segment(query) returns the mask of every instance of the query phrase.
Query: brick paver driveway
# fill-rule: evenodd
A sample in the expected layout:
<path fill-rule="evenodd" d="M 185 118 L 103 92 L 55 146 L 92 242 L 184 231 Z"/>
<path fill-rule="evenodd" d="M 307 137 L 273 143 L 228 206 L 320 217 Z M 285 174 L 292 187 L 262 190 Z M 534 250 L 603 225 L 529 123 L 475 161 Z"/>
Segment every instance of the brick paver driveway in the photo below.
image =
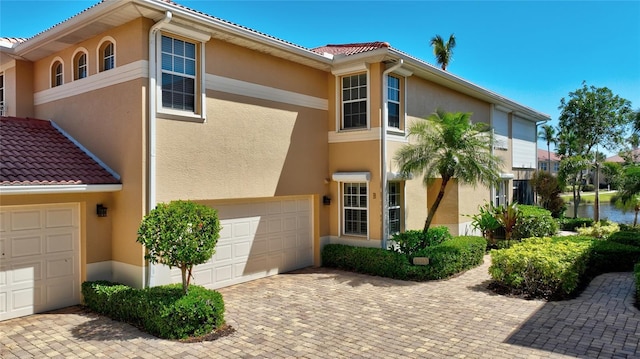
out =
<path fill-rule="evenodd" d="M 227 322 L 237 330 L 232 335 L 210 342 L 188 344 L 158 339 L 129 326 L 88 312 L 80 307 L 73 307 L 52 313 L 35 315 L 0 323 L 0 357 L 42 357 L 189 358 L 204 357 L 237 358 L 321 358 L 344 357 L 399 358 L 556 358 L 569 357 L 592 358 L 640 358 L 640 313 L 633 305 L 633 279 L 630 273 L 613 273 L 597 277 L 579 299 L 563 302 L 549 303 L 497 296 L 485 289 L 489 279 L 487 272 L 489 257 L 485 257 L 485 264 L 451 280 L 421 283 L 405 282 L 324 269 L 308 269 L 222 289 L 227 307 Z"/>

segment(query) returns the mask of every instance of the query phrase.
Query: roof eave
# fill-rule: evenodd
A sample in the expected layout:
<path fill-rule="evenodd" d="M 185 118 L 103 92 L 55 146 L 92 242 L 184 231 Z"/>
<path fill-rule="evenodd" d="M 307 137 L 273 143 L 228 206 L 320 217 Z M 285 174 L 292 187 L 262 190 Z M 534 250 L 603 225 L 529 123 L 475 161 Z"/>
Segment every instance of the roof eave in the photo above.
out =
<path fill-rule="evenodd" d="M 86 193 L 93 193 L 116 192 L 122 190 L 122 184 L 83 184 L 79 185 L 4 185 L 0 186 L 0 195 L 9 195 L 50 194 L 63 194 Z"/>

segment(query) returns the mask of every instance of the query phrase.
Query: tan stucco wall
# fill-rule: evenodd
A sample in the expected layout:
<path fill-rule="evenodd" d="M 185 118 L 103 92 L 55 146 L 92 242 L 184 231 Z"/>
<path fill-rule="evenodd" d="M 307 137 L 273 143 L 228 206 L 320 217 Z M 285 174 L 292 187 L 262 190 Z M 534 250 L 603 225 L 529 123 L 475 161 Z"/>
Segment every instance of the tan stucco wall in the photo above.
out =
<path fill-rule="evenodd" d="M 0 206 L 28 205 L 56 204 L 61 203 L 79 203 L 80 206 L 81 276 L 83 282 L 86 278 L 86 265 L 92 263 L 111 260 L 112 232 L 113 217 L 110 206 L 113 201 L 113 197 L 111 193 L 88 193 L 84 194 L 59 194 L 37 195 L 8 195 L 0 196 Z M 99 203 L 103 204 L 109 208 L 107 217 L 98 217 L 96 214 L 96 205 Z"/>
<path fill-rule="evenodd" d="M 64 66 L 63 72 L 65 85 L 73 81 L 73 55 L 78 48 L 86 48 L 88 55 L 88 76 L 96 74 L 98 69 L 97 48 L 104 37 L 109 36 L 115 40 L 116 67 L 137 61 L 148 59 L 148 30 L 152 21 L 147 19 L 139 18 L 119 27 L 110 30 L 85 41 L 70 46 L 54 54 L 35 62 L 33 67 L 34 75 L 34 91 L 37 92 L 50 88 L 50 68 L 54 58 L 59 57 L 62 59 Z"/>
<path fill-rule="evenodd" d="M 490 119 L 491 107 L 488 103 L 481 101 L 428 81 L 413 76 L 408 78 L 407 85 L 407 115 L 412 117 L 425 118 L 434 112 L 439 109 L 449 112 L 472 112 L 471 118 L 473 122 L 482 122 L 489 123 Z"/>
<path fill-rule="evenodd" d="M 5 116 L 22 117 L 22 118 L 33 117 L 33 62 L 18 60 L 13 60 L 8 62 L 2 67 L 0 72 L 4 75 L 4 106 Z M 2 54 L 3 57 L 7 55 Z"/>

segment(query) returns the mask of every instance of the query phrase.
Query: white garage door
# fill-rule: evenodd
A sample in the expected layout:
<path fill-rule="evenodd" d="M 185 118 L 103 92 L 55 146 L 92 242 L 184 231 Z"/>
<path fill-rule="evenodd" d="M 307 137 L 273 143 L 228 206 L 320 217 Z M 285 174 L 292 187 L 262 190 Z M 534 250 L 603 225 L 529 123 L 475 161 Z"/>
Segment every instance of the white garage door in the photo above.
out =
<path fill-rule="evenodd" d="M 57 205 L 25 206 L 4 206 L 0 208 L 0 321 L 72 305 L 80 303 L 79 208 L 78 204 L 61 204 Z"/>
<path fill-rule="evenodd" d="M 212 205 L 218 212 L 222 228 L 214 256 L 211 260 L 194 268 L 192 283 L 214 289 L 293 270 L 313 265 L 313 249 L 311 200 L 308 196 L 299 198 L 274 199 L 228 204 L 216 204 Z M 174 268 L 171 272 L 171 282 L 181 282 L 180 271 Z"/>

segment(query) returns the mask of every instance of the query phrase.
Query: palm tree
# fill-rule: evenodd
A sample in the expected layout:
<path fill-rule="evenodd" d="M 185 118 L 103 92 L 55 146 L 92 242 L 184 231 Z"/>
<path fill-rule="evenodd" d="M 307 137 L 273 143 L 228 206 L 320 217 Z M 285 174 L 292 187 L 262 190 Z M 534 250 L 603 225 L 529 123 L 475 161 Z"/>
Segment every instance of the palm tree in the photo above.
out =
<path fill-rule="evenodd" d="M 554 127 L 550 125 L 543 125 L 541 129 L 538 134 L 538 138 L 544 141 L 546 141 L 547 145 L 548 153 L 548 172 L 551 173 L 551 162 L 550 143 L 556 143 L 556 132 Z"/>
<path fill-rule="evenodd" d="M 499 169 L 502 163 L 501 159 L 491 153 L 490 149 L 493 143 L 490 126 L 484 123 L 473 124 L 470 120 L 471 113 L 453 113 L 438 111 L 423 120 L 414 122 L 409 128 L 409 137 L 414 140 L 400 148 L 396 154 L 395 159 L 404 175 L 423 175 L 423 181 L 425 185 L 432 184 L 438 175 L 441 179 L 439 192 L 429 211 L 424 227 L 425 232 L 429 229 L 430 225 L 444 195 L 447 184 L 455 178 L 462 184 L 469 184 L 475 186 L 479 183 L 487 186 L 497 183 L 499 179 Z"/>
<path fill-rule="evenodd" d="M 454 34 L 451 34 L 446 44 L 440 35 L 435 36 L 430 40 L 430 44 L 433 48 L 434 54 L 436 58 L 437 63 L 441 66 L 442 70 L 446 71 L 448 65 L 452 57 L 453 53 L 453 49 L 456 44 L 456 40 Z"/>

